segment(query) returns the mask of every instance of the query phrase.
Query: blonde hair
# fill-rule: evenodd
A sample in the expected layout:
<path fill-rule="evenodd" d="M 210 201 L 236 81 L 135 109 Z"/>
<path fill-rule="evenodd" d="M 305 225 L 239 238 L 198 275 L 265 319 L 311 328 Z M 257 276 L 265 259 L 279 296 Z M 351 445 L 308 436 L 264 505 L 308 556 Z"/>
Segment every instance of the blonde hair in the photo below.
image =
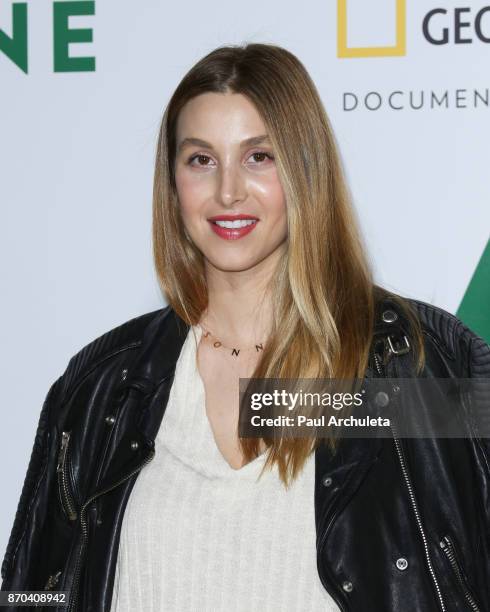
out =
<path fill-rule="evenodd" d="M 252 43 L 241 46 L 223 46 L 212 51 L 193 66 L 179 84 L 165 109 L 158 138 L 153 193 L 153 254 L 158 280 L 168 302 L 178 315 L 190 325 L 196 325 L 207 305 L 207 288 L 202 254 L 186 235 L 178 207 L 174 170 L 176 150 L 176 125 L 180 111 L 190 99 L 207 92 L 244 94 L 255 105 L 267 128 L 272 144 L 279 177 L 286 197 L 288 225 L 287 250 L 273 281 L 273 328 L 253 378 L 327 378 L 346 379 L 363 378 L 368 363 L 377 301 L 387 294 L 398 302 L 412 322 L 418 353 L 418 369 L 423 366 L 423 341 L 414 315 L 403 299 L 374 284 L 370 265 L 362 242 L 333 131 L 315 86 L 302 63 L 290 52 L 276 45 Z M 298 475 L 308 457 L 322 439 L 263 439 L 268 447 L 267 466 L 277 463 L 280 476 L 286 486 Z M 239 438 L 245 460 L 255 459 L 259 450 L 259 438 Z M 326 441 L 334 451 L 337 443 L 333 437 Z"/>

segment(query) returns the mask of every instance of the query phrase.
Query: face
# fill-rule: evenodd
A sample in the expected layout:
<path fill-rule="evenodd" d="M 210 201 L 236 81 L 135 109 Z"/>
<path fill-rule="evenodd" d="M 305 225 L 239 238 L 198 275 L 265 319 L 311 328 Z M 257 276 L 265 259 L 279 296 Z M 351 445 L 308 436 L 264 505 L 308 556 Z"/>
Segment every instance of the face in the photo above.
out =
<path fill-rule="evenodd" d="M 265 126 L 254 105 L 242 94 L 204 93 L 190 100 L 181 110 L 177 124 L 177 150 L 175 164 L 175 173 L 178 199 L 182 218 L 188 235 L 204 256 L 207 267 L 229 272 L 263 268 L 284 254 L 287 232 L 286 204 L 283 190 L 278 178 L 272 145 L 268 139 Z"/>

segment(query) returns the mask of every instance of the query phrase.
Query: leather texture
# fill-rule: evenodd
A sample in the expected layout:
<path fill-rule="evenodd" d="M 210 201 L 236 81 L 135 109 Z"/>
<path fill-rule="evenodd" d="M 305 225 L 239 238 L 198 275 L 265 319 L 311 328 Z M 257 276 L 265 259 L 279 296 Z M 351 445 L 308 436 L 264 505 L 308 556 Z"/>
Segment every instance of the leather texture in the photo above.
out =
<path fill-rule="evenodd" d="M 93 341 L 71 358 L 65 372 L 50 388 L 41 411 L 30 461 L 2 566 L 2 590 L 35 590 L 70 591 L 69 605 L 46 609 L 73 612 L 108 612 L 110 608 L 121 525 L 127 501 L 141 468 L 154 456 L 154 441 L 163 418 L 178 357 L 189 328 L 169 306 L 127 321 Z M 490 611 L 490 439 L 477 436 L 467 439 L 345 438 L 334 455 L 324 445 L 315 450 L 315 485 L 314 498 L 317 539 L 318 576 L 343 612 L 445 612 Z M 490 346 L 454 316 L 440 308 L 413 299 L 408 300 L 422 324 L 427 359 L 422 377 L 490 379 Z M 395 302 L 386 299 L 378 305 L 368 377 L 409 378 L 413 376 L 412 352 L 396 355 L 385 351 L 387 335 L 395 347 L 408 331 L 407 322 Z M 388 310 L 399 314 L 394 322 L 385 322 L 382 315 Z M 446 536 L 451 541 L 452 557 L 440 545 Z M 426 405 L 420 404 L 420 418 L 429 418 Z M 63 431 L 70 437 L 62 453 Z"/>

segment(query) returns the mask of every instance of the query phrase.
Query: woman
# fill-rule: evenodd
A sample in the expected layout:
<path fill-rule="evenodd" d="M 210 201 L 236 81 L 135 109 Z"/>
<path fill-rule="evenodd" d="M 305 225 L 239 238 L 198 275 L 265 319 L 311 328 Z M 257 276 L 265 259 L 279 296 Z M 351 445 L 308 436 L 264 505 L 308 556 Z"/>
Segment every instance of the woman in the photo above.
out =
<path fill-rule="evenodd" d="M 190 610 L 411 611 L 488 610 L 490 450 L 488 439 L 325 438 L 238 437 L 238 378 L 490 377 L 490 347 L 456 318 L 439 308 L 391 294 L 374 284 L 357 226 L 332 130 L 311 77 L 293 54 L 274 45 L 250 44 L 243 47 L 220 47 L 195 64 L 178 86 L 164 114 L 158 142 L 154 184 L 153 241 L 157 275 L 170 306 L 123 323 L 80 350 L 50 390 L 42 410 L 31 461 L 2 568 L 3 590 L 38 589 L 68 592 L 68 611 Z"/>

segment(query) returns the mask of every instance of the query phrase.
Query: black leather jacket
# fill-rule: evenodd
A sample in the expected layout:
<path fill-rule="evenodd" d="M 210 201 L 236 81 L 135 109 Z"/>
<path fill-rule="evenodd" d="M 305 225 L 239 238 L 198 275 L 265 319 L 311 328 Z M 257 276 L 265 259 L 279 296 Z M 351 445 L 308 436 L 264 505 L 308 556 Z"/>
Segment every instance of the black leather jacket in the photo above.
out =
<path fill-rule="evenodd" d="M 64 374 L 51 386 L 42 408 L 30 462 L 2 567 L 2 590 L 70 590 L 70 606 L 45 609 L 92 612 L 110 611 L 121 523 L 126 504 L 140 469 L 155 456 L 154 442 L 165 410 L 176 364 L 188 328 L 168 306 L 131 320 L 92 341 L 71 359 Z M 391 612 L 490 611 L 490 440 L 483 438 L 460 439 L 351 439 L 342 440 L 341 451 L 332 457 L 326 446 L 315 450 L 315 504 L 318 573 L 322 582 L 342 611 Z M 417 300 L 409 300 L 422 321 L 427 358 L 424 377 L 490 377 L 490 347 L 452 314 Z M 389 334 L 394 351 L 403 346 L 407 323 L 395 304 L 385 301 L 379 308 L 373 345 L 373 360 L 367 374 L 394 377 L 410 376 L 402 349 L 398 355 L 390 349 L 374 357 L 379 338 L 384 348 Z M 446 536 L 451 545 L 442 547 Z M 399 314 L 394 319 L 387 310 Z"/>

